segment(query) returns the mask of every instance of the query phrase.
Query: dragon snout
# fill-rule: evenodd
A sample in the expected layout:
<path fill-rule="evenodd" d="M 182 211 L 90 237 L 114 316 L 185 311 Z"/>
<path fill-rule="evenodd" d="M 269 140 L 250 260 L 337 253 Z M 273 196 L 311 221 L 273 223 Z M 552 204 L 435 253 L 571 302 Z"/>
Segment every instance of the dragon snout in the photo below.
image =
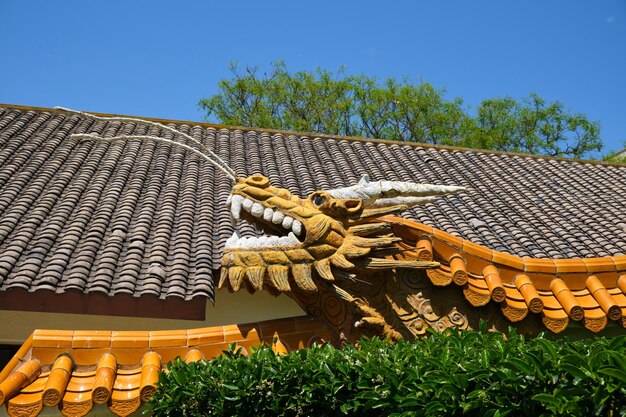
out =
<path fill-rule="evenodd" d="M 270 184 L 269 185 L 269 180 L 268 178 L 264 176 L 259 174 L 255 174 L 245 179 L 245 183 L 249 185 L 261 188 L 268 188 Z"/>
<path fill-rule="evenodd" d="M 362 210 L 362 199 L 331 199 L 328 204 L 328 206 L 332 213 L 340 217 L 352 215 L 357 214 Z"/>

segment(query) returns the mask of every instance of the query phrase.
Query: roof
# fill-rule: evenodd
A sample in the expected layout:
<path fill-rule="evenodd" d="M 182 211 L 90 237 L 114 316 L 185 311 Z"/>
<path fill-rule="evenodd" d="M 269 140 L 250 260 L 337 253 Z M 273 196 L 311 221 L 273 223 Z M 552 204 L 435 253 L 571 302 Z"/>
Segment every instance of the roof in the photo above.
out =
<path fill-rule="evenodd" d="M 69 141 L 70 133 L 95 132 L 108 137 L 118 134 L 154 134 L 168 138 L 169 133 L 131 123 L 94 121 L 49 109 L 21 108 L 6 105 L 0 106 L 0 291 L 10 290 L 99 293 L 113 296 L 118 294 L 186 299 L 201 297 L 213 298 L 213 277 L 219 266 L 223 244 L 233 231 L 224 205 L 232 184 L 209 164 L 186 151 L 166 144 L 132 142 L 107 144 Z M 192 135 L 220 155 L 241 177 L 260 172 L 277 185 L 303 197 L 314 191 L 354 184 L 365 173 L 375 180 L 384 179 L 467 186 L 469 192 L 411 209 L 403 216 L 433 226 L 452 235 L 489 248 L 522 257 L 549 258 L 600 257 L 626 254 L 626 166 L 483 151 L 348 138 L 317 137 L 260 130 L 250 130 L 184 122 L 171 122 L 171 126 Z"/>
<path fill-rule="evenodd" d="M 309 317 L 300 317 L 255 323 L 188 330 L 148 331 L 64 331 L 36 330 L 0 374 L 0 405 L 5 404 L 10 416 L 34 417 L 40 414 L 43 410 L 58 406 L 63 416 L 84 416 L 97 406 L 106 406 L 113 414 L 124 417 L 133 413 L 155 393 L 159 372 L 166 368 L 167 363 L 178 356 L 188 362 L 213 358 L 233 344 L 241 348 L 243 354 L 248 354 L 248 349 L 263 343 L 271 345 L 275 352 L 284 353 L 327 340 L 332 340 L 329 333 L 318 320 Z"/>
<path fill-rule="evenodd" d="M 544 326 L 555 333 L 563 332 L 571 322 L 578 322 L 587 329 L 597 333 L 603 330 L 612 322 L 617 322 L 622 328 L 626 328 L 626 255 L 595 258 L 549 259 L 526 258 L 495 251 L 434 228 L 408 220 L 390 216 L 382 219 L 393 224 L 394 232 L 403 238 L 403 242 L 416 242 L 414 256 L 421 260 L 434 260 L 440 263 L 439 267 L 425 271 L 434 287 L 457 286 L 472 307 L 483 307 L 493 300 L 510 322 L 519 323 L 534 313 L 540 317 Z M 534 333 L 532 319 L 527 325 L 521 324 L 518 331 Z"/>

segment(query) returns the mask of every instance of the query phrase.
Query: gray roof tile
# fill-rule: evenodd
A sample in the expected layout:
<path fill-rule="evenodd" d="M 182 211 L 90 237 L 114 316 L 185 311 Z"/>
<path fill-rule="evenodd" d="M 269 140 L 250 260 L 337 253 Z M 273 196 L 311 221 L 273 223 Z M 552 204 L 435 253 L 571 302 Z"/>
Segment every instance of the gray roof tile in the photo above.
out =
<path fill-rule="evenodd" d="M 131 142 L 107 144 L 69 141 L 70 133 L 94 132 L 109 137 L 119 134 L 154 134 L 170 138 L 172 134 L 134 123 L 92 121 L 78 116 L 42 109 L 0 107 L 0 290 L 11 289 L 98 292 L 114 295 L 121 293 L 190 299 L 197 296 L 213 298 L 214 271 L 219 267 L 223 243 L 233 230 L 224 204 L 232 185 L 213 166 L 183 150 L 164 144 Z M 626 167 L 489 152 L 337 138 L 308 137 L 295 134 L 235 129 L 175 122 L 170 125 L 195 137 L 221 156 L 241 177 L 261 172 L 275 184 L 303 197 L 316 190 L 350 185 L 367 173 L 374 180 L 388 179 L 467 186 L 471 191 L 407 211 L 405 216 L 497 250 L 523 256 L 556 258 L 609 256 L 626 253 L 626 204 Z M 243 233 L 254 233 L 254 227 L 246 226 Z"/>

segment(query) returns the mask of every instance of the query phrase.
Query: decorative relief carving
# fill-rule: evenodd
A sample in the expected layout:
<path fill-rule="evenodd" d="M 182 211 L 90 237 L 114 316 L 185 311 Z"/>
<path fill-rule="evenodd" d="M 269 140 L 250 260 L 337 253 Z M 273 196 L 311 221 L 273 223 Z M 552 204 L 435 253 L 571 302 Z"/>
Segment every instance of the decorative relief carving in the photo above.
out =
<path fill-rule="evenodd" d="M 137 411 L 141 404 L 139 397 L 137 397 L 132 399 L 124 401 L 117 401 L 113 400 L 108 408 L 116 415 L 120 417 L 126 417 Z"/>
<path fill-rule="evenodd" d="M 462 330 L 477 328 L 481 320 L 487 321 L 491 328 L 506 332 L 511 324 L 499 310 L 507 306 L 494 303 L 478 308 L 469 303 L 458 288 L 433 286 L 423 271 L 407 270 L 400 270 L 371 275 L 365 278 L 362 274 L 357 282 L 338 282 L 348 293 L 353 295 L 354 301 L 350 302 L 322 289 L 317 293 L 303 297 L 295 291 L 292 295 L 308 313 L 317 316 L 337 330 L 337 337 L 353 341 L 362 336 L 384 335 L 391 339 L 403 338 L 412 339 L 426 335 L 428 327 L 440 331 L 450 328 Z M 538 333 L 541 329 L 541 319 L 537 314 L 530 317 L 520 314 L 520 320 L 515 324 L 520 333 Z M 340 316 L 337 311 L 343 312 Z"/>
<path fill-rule="evenodd" d="M 60 410 L 63 415 L 67 417 L 81 417 L 87 415 L 92 408 L 93 404 L 91 401 L 75 402 L 65 402 L 65 401 L 60 404 Z"/>
<path fill-rule="evenodd" d="M 34 404 L 26 405 L 16 405 L 9 402 L 7 406 L 7 411 L 10 417 L 30 417 L 34 415 L 38 415 L 41 411 L 43 407 L 42 403 L 38 402 Z"/>
<path fill-rule="evenodd" d="M 92 398 L 94 403 L 99 404 L 103 404 L 107 402 L 110 396 L 110 391 L 105 387 L 99 386 L 101 387 L 95 387 L 93 391 L 92 392 Z"/>
<path fill-rule="evenodd" d="M 56 390 L 50 389 L 51 390 L 44 391 L 42 398 L 43 398 L 43 404 L 46 404 L 47 406 L 56 405 L 58 404 L 61 398 L 61 394 L 60 392 Z"/>

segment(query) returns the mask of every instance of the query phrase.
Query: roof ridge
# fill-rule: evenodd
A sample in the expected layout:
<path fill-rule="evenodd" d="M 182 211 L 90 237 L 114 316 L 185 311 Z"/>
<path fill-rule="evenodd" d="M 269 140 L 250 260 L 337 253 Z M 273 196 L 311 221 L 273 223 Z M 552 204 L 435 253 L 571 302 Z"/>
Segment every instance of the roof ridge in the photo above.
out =
<path fill-rule="evenodd" d="M 413 257 L 421 260 L 438 262 L 439 266 L 425 271 L 432 284 L 441 287 L 455 284 L 462 289 L 465 299 L 474 307 L 484 306 L 492 300 L 499 303 L 504 316 L 510 321 L 515 323 L 525 318 L 529 312 L 542 313 L 543 324 L 552 332 L 559 333 L 565 330 L 571 321 L 579 321 L 586 328 L 596 333 L 604 329 L 610 321 L 618 322 L 622 327 L 626 327 L 626 310 L 622 311 L 626 297 L 626 255 L 585 258 L 563 258 L 559 259 L 523 257 L 495 250 L 452 235 L 435 227 L 391 215 L 378 219 L 392 225 L 393 233 L 408 241 L 418 241 Z"/>
<path fill-rule="evenodd" d="M 451 151 L 466 151 L 483 154 L 490 154 L 525 157 L 539 160 L 541 159 L 591 164 L 595 165 L 608 166 L 626 167 L 626 163 L 561 157 L 551 156 L 537 155 L 519 152 L 514 152 L 434 144 L 415 142 L 406 142 L 394 140 L 326 134 L 317 132 L 308 132 L 292 131 L 277 129 L 242 126 L 220 124 L 208 122 L 159 118 L 142 116 L 86 111 L 91 114 L 103 117 L 124 117 L 137 118 L 165 124 L 186 125 L 194 125 L 219 129 L 223 129 L 247 131 L 262 132 L 292 136 L 327 139 L 354 141 L 359 142 L 370 142 L 391 145 L 417 147 Z M 19 105 L 6 103 L 0 103 L 0 108 L 9 108 L 27 111 L 42 111 L 56 113 L 66 113 L 59 109 L 36 106 Z"/>
<path fill-rule="evenodd" d="M 156 392 L 159 371 L 168 369 L 168 364 L 178 357 L 187 363 L 216 358 L 233 345 L 244 355 L 248 355 L 251 349 L 265 344 L 278 356 L 325 341 L 338 345 L 338 341 L 322 322 L 312 316 L 298 316 L 232 325 L 203 327 L 193 329 L 148 331 L 116 330 L 87 331 L 83 330 L 35 330 L 4 369 L 0 369 L 0 406 L 5 406 L 9 415 L 36 417 L 57 406 L 63 415 L 92 415 L 92 407 L 99 405 L 107 408 L 113 415 L 124 416 L 132 414 Z"/>

